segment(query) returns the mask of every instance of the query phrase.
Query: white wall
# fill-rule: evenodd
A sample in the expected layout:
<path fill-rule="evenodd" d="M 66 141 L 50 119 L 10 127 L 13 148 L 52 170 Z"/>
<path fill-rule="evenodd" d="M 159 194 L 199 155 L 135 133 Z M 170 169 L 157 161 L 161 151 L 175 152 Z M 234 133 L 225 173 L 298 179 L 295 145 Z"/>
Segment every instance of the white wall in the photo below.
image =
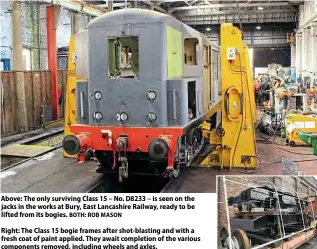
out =
<path fill-rule="evenodd" d="M 317 13 L 317 0 L 306 0 L 303 5 L 300 6 L 299 10 L 299 27 L 300 27 L 313 18 Z"/>
<path fill-rule="evenodd" d="M 254 70 L 254 77 L 259 77 L 257 76 L 261 73 L 262 74 L 263 73 L 267 73 L 268 69 L 266 66 L 266 68 L 256 67 Z"/>
<path fill-rule="evenodd" d="M 317 0 L 307 0 L 300 6 L 299 17 L 299 29 L 297 33 L 296 45 L 297 49 L 296 48 L 297 74 L 297 78 L 300 74 L 305 77 L 310 77 L 312 81 L 317 78 Z"/>

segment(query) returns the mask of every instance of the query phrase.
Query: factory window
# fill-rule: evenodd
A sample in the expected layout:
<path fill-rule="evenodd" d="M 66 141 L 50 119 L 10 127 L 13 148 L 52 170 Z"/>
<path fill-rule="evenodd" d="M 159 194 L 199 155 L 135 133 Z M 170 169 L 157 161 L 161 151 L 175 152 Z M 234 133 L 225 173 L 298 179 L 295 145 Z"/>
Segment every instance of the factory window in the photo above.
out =
<path fill-rule="evenodd" d="M 22 53 L 22 57 L 24 70 L 29 71 L 31 70 L 31 50 L 27 48 L 23 48 Z"/>
<path fill-rule="evenodd" d="M 139 78 L 139 44 L 138 37 L 132 36 L 126 36 L 124 37 L 113 37 L 108 39 L 108 46 L 109 78 Z"/>
<path fill-rule="evenodd" d="M 187 65 L 197 65 L 197 57 L 198 45 L 199 43 L 197 38 L 186 38 L 184 41 L 184 63 Z"/>
<path fill-rule="evenodd" d="M 58 70 L 64 70 L 68 68 L 68 57 L 63 55 L 58 55 L 57 58 L 57 64 Z"/>

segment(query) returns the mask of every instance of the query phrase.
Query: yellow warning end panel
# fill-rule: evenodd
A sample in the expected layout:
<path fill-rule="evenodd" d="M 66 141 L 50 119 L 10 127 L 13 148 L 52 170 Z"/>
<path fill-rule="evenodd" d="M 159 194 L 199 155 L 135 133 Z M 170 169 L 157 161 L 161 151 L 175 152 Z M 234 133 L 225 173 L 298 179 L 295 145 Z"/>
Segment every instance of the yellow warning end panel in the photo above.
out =
<path fill-rule="evenodd" d="M 88 70 L 87 57 L 88 39 L 87 31 L 82 31 L 77 33 L 71 37 L 70 42 L 68 58 L 68 74 L 66 90 L 66 100 L 64 120 L 64 136 L 71 135 L 70 126 L 77 123 L 76 114 L 76 82 L 78 81 L 83 82 L 87 81 Z M 64 156 L 73 158 L 78 156 L 71 156 L 64 152 Z"/>

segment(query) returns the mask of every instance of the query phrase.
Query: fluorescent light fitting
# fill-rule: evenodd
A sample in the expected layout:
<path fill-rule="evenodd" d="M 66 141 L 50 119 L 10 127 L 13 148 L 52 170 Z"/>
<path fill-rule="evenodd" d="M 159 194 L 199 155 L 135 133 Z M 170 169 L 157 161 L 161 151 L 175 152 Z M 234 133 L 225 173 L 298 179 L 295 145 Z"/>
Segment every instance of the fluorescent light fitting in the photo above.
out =
<path fill-rule="evenodd" d="M 256 29 L 259 30 L 261 29 L 261 26 L 257 26 Z"/>
<path fill-rule="evenodd" d="M 211 29 L 212 28 L 208 27 L 207 26 L 206 31 L 210 31 Z"/>
<path fill-rule="evenodd" d="M 264 8 L 260 6 L 259 5 L 258 10 L 263 10 Z"/>

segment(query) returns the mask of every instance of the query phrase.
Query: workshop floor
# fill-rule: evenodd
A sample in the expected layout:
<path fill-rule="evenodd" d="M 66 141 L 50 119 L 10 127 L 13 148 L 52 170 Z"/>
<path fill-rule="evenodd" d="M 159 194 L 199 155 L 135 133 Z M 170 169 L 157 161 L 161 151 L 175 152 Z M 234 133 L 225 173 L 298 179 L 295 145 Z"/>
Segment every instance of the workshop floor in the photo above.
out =
<path fill-rule="evenodd" d="M 274 142 L 270 144 L 264 143 L 258 140 L 264 140 L 258 133 L 257 136 L 257 157 L 261 160 L 262 170 L 259 170 L 263 173 L 274 175 L 285 174 L 292 174 L 286 171 L 290 171 L 289 168 L 283 171 L 281 160 L 299 161 L 304 160 L 316 160 L 316 161 L 311 161 L 290 163 L 288 164 L 293 164 L 297 169 L 305 175 L 317 175 L 317 158 L 316 156 L 312 155 L 312 148 L 308 146 L 304 145 L 303 146 L 299 145 L 295 147 L 286 146 L 285 140 L 280 137 L 277 137 Z M 257 117 L 259 121 L 262 116 L 263 111 L 257 109 Z M 264 134 L 265 137 L 269 136 Z M 273 163 L 278 162 L 280 163 Z"/>
<path fill-rule="evenodd" d="M 101 175 L 96 173 L 97 165 L 93 162 L 89 162 L 85 164 L 78 165 L 74 159 L 64 158 L 62 149 L 59 149 L 21 164 L 5 171 L 0 172 L 1 192 L 6 193 L 84 193 L 92 187 L 100 179 Z"/>

